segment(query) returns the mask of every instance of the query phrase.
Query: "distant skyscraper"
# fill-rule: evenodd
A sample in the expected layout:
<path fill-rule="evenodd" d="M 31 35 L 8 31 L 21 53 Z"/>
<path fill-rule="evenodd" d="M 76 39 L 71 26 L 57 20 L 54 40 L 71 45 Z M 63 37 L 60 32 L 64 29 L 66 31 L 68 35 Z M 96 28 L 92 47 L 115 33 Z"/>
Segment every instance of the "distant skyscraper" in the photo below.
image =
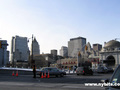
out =
<path fill-rule="evenodd" d="M 53 49 L 52 51 L 51 49 L 51 54 L 55 56 L 57 56 L 57 50 Z"/>
<path fill-rule="evenodd" d="M 12 37 L 11 50 L 11 60 L 12 62 L 23 61 L 28 61 L 29 54 L 29 50 L 28 45 L 27 37 L 26 37 L 14 36 L 16 37 Z"/>
<path fill-rule="evenodd" d="M 51 50 L 52 58 L 52 59 L 51 63 L 55 63 L 57 59 L 57 51 L 58 50 L 55 49 Z"/>
<path fill-rule="evenodd" d="M 3 66 L 7 66 L 5 65 L 9 62 L 8 57 L 7 47 L 8 45 L 6 40 L 0 40 L 0 67 Z"/>
<path fill-rule="evenodd" d="M 33 43 L 33 55 L 39 55 L 40 54 L 40 50 L 39 45 L 36 39 L 37 38 L 34 38 Z M 31 45 L 31 56 L 32 54 L 32 43 Z"/>
<path fill-rule="evenodd" d="M 68 56 L 71 57 L 77 57 L 78 51 L 84 51 L 84 50 L 86 43 L 86 38 L 80 37 L 76 38 L 69 39 L 71 40 L 68 42 Z"/>
<path fill-rule="evenodd" d="M 68 48 L 66 46 L 62 46 L 60 50 L 60 55 L 64 57 L 67 57 L 68 55 Z"/>

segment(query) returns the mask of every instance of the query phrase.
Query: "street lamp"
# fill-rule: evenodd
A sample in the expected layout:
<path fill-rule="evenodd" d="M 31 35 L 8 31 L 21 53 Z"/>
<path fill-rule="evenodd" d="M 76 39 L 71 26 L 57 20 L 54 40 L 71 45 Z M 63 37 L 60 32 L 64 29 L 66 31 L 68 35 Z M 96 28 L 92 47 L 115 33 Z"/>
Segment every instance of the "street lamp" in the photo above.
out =
<path fill-rule="evenodd" d="M 33 59 L 33 34 L 32 37 L 32 53 L 31 51 L 32 55 L 31 59 L 32 65 L 36 63 L 35 62 Z"/>
<path fill-rule="evenodd" d="M 36 63 L 35 62 L 33 59 L 33 33 L 32 36 L 32 46 L 31 55 L 30 62 L 30 66 L 34 66 L 32 65 Z M 29 39 L 31 39 L 30 37 L 28 40 L 29 43 Z"/>
<path fill-rule="evenodd" d="M 60 56 L 58 57 L 59 59 L 60 65 L 60 69 L 62 69 L 62 65 Z"/>

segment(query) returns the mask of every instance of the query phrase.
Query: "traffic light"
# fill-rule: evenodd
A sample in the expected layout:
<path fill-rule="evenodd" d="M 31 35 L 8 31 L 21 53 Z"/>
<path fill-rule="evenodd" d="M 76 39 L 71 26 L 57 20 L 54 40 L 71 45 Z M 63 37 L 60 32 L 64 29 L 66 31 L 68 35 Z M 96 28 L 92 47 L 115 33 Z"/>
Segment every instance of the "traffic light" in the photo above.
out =
<path fill-rule="evenodd" d="M 85 50 L 88 50 L 88 48 L 89 47 L 85 46 Z"/>
<path fill-rule="evenodd" d="M 82 54 L 79 52 L 78 55 L 79 56 Z"/>
<path fill-rule="evenodd" d="M 2 41 L 0 41 L 0 48 L 2 48 Z"/>

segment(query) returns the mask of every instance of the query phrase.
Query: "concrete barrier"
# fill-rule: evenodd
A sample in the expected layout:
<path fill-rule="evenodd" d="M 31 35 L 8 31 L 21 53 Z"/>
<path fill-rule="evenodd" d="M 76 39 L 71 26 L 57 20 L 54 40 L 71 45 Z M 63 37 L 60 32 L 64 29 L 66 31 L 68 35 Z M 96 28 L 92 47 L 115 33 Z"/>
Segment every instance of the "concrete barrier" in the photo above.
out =
<path fill-rule="evenodd" d="M 18 74 L 21 75 L 33 75 L 33 72 L 31 71 L 18 70 L 11 70 L 5 69 L 0 69 L 0 74 L 1 74 L 5 75 L 3 74 L 10 75 L 12 76 L 13 71 L 14 71 L 15 75 L 16 73 L 16 71 L 18 71 Z"/>

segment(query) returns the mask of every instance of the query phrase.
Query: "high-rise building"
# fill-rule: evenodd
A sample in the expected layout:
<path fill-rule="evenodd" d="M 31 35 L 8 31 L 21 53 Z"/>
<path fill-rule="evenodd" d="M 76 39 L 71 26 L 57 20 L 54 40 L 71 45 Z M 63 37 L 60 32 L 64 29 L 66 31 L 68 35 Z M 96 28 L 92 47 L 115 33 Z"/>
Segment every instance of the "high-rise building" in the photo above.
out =
<path fill-rule="evenodd" d="M 80 37 L 76 37 L 78 38 L 73 38 L 69 40 L 71 41 L 68 41 L 68 56 L 71 57 L 77 57 L 78 53 L 78 51 L 84 51 L 84 50 L 86 43 L 86 38 Z"/>
<path fill-rule="evenodd" d="M 28 61 L 29 54 L 29 50 L 28 45 L 27 37 L 26 37 L 14 36 L 16 37 L 12 37 L 11 48 L 11 62 L 14 63 L 18 61 Z"/>
<path fill-rule="evenodd" d="M 8 45 L 6 40 L 0 40 L 0 67 L 6 66 L 6 65 L 8 62 L 8 58 L 7 47 Z"/>
<path fill-rule="evenodd" d="M 60 50 L 60 55 L 64 57 L 68 57 L 68 48 L 66 46 L 62 46 Z"/>
<path fill-rule="evenodd" d="M 33 56 L 34 55 L 39 55 L 40 53 L 39 43 L 37 41 L 35 37 L 34 39 L 31 45 L 31 56 L 32 54 L 32 50 L 33 50 Z M 33 43 L 33 48 L 34 49 L 32 49 L 32 45 Z"/>

